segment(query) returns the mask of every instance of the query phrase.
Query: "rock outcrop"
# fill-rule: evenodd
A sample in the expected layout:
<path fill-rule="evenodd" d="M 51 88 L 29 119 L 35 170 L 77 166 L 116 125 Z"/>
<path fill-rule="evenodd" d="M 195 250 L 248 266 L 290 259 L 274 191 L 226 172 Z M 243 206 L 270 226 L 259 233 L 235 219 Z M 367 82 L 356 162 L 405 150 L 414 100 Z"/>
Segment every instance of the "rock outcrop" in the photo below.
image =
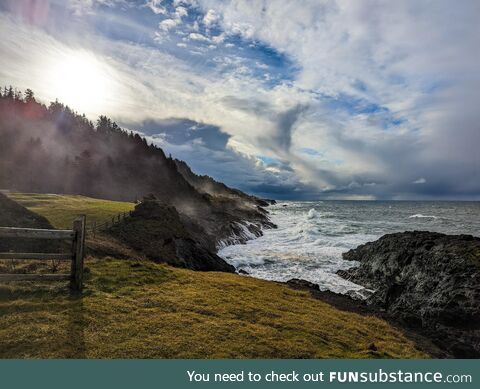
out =
<path fill-rule="evenodd" d="M 174 207 L 163 203 L 153 198 L 149 198 L 137 205 L 131 216 L 116 224 L 108 230 L 108 233 L 133 249 L 143 254 L 148 258 L 157 262 L 163 262 L 178 267 L 188 268 L 193 270 L 234 272 L 235 268 L 217 255 L 207 246 L 201 244 L 201 240 L 193 239 L 191 232 L 191 228 L 187 228 L 180 215 Z"/>
<path fill-rule="evenodd" d="M 195 174 L 185 162 L 175 159 L 176 167 L 181 176 L 207 200 L 208 204 L 198 207 L 195 202 L 189 202 L 188 207 L 176 206 L 180 213 L 202 225 L 202 233 L 210 234 L 210 241 L 215 243 L 215 249 L 234 244 L 240 244 L 263 235 L 263 229 L 276 228 L 274 224 L 269 221 L 268 211 L 263 208 L 276 203 L 275 200 L 265 200 L 248 194 L 219 182 L 208 176 Z M 191 231 L 195 236 L 195 227 Z"/>
<path fill-rule="evenodd" d="M 366 302 L 382 309 L 393 316 L 410 325 L 421 329 L 439 345 L 457 357 L 480 357 L 480 239 L 469 235 L 448 235 L 423 231 L 414 231 L 386 235 L 376 241 L 365 244 L 343 254 L 344 260 L 360 261 L 360 266 L 339 273 L 342 277 L 376 291 Z"/>

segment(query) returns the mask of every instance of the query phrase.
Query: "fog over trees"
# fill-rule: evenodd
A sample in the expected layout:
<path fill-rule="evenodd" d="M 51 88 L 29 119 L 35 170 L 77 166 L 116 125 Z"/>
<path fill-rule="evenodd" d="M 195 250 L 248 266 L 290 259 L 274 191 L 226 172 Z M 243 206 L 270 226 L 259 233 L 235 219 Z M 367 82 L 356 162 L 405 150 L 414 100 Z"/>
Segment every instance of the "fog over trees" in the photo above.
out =
<path fill-rule="evenodd" d="M 109 118 L 101 115 L 95 123 L 58 101 L 51 102 L 48 107 L 36 101 L 33 90 L 28 89 L 23 93 L 11 87 L 5 87 L 0 94 L 0 188 L 29 192 L 69 193 L 111 199 L 133 201 L 143 195 L 153 193 L 164 200 L 199 199 L 200 196 L 178 172 L 174 160 L 167 158 L 161 148 L 149 143 L 137 133 L 124 130 Z"/>

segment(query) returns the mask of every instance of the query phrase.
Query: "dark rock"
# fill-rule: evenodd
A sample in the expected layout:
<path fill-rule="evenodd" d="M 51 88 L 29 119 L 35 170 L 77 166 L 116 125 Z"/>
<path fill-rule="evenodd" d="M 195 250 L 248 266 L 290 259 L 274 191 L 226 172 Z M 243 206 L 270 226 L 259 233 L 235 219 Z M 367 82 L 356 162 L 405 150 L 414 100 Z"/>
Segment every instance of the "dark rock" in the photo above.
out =
<path fill-rule="evenodd" d="M 265 206 L 273 205 L 277 204 L 276 200 L 272 199 L 260 199 L 266 204 Z"/>
<path fill-rule="evenodd" d="M 210 271 L 234 272 L 235 268 L 226 262 L 207 246 L 193 238 L 191 231 L 185 224 L 175 208 L 153 199 L 144 199 L 144 201 L 136 206 L 130 217 L 116 224 L 107 232 L 133 249 L 143 254 L 148 258 L 157 262 L 164 262 L 174 266 L 187 268 L 195 270 Z"/>
<path fill-rule="evenodd" d="M 315 290 L 319 291 L 320 290 L 319 285 L 302 279 L 292 278 L 294 279 L 291 279 L 286 282 L 290 287 L 298 289 L 302 289 Z"/>
<path fill-rule="evenodd" d="M 239 269 L 238 272 L 238 274 L 247 275 L 248 275 L 250 274 L 246 271 L 242 269 Z"/>
<path fill-rule="evenodd" d="M 385 309 L 388 313 L 410 325 L 422 328 L 439 344 L 457 357 L 480 357 L 480 238 L 467 235 L 454 236 L 423 231 L 414 231 L 386 235 L 374 242 L 368 243 L 343 254 L 344 259 L 359 261 L 361 266 L 337 273 L 341 276 L 376 292 L 366 300 L 369 304 Z"/>
<path fill-rule="evenodd" d="M 235 267 L 229 264 L 220 257 L 204 248 L 191 239 L 179 238 L 181 239 L 175 239 L 174 242 L 176 253 L 176 257 L 180 262 L 174 261 L 175 266 L 181 265 L 180 266 L 195 270 L 231 272 L 235 272 Z"/>
<path fill-rule="evenodd" d="M 232 244 L 244 243 L 248 240 L 262 235 L 262 228 L 276 228 L 274 224 L 269 221 L 268 212 L 262 208 L 271 205 L 268 201 L 253 196 L 219 182 L 208 176 L 195 174 L 185 162 L 178 160 L 172 160 L 180 174 L 196 191 L 202 195 L 202 202 L 197 201 L 181 202 L 171 202 L 184 217 L 191 219 L 186 223 L 193 222 L 200 226 L 200 234 L 196 228 L 192 228 L 191 231 L 197 241 L 202 240 L 208 235 L 208 240 L 214 243 L 214 247 L 221 247 Z M 245 225 L 250 231 L 250 225 L 255 226 L 255 232 L 251 235 L 246 234 L 239 225 Z"/>

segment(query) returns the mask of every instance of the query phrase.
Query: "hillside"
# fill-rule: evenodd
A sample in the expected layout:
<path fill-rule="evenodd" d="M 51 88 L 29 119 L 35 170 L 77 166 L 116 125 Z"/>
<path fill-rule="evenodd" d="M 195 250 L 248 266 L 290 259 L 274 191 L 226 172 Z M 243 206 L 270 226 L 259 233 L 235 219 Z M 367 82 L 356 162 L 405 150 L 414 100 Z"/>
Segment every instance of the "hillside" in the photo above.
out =
<path fill-rule="evenodd" d="M 246 239 L 249 234 L 244 234 L 241 225 L 255 230 L 255 235 L 260 235 L 262 227 L 272 227 L 264 210 L 258 208 L 258 201 L 255 197 L 244 194 L 234 199 L 221 193 L 211 193 L 200 191 L 187 181 L 179 171 L 177 161 L 166 157 L 162 149 L 146 141 L 136 133 L 125 131 L 107 117 L 100 116 L 95 126 L 90 120 L 58 102 L 53 102 L 47 107 L 30 97 L 23 99 L 14 92 L 0 95 L 0 188 L 23 192 L 73 194 L 111 200 L 133 202 L 151 194 L 161 201 L 176 208 L 186 225 L 190 226 L 201 242 L 210 242 L 208 249 L 214 249 L 235 234 L 238 239 Z M 241 192 L 227 188 L 231 191 Z"/>
<path fill-rule="evenodd" d="M 223 196 L 232 199 L 241 200 L 253 203 L 259 206 L 267 206 L 270 204 L 266 201 L 247 194 L 237 189 L 231 188 L 224 184 L 215 180 L 211 177 L 206 175 L 196 175 L 187 164 L 183 161 L 176 159 L 174 161 L 179 172 L 189 184 L 193 186 L 198 192 L 208 194 L 212 196 Z"/>
<path fill-rule="evenodd" d="M 0 285 L 0 358 L 388 358 L 422 358 L 427 356 L 415 348 L 413 343 L 383 320 L 341 311 L 312 298 L 305 292 L 293 290 L 284 285 L 226 273 L 207 273 L 173 268 L 148 262 L 89 259 L 86 264 L 90 270 L 82 298 L 70 299 L 65 283 L 14 283 Z"/>
<path fill-rule="evenodd" d="M 0 193 L 0 227 L 13 227 L 52 229 L 53 227 L 49 220 L 45 217 L 25 208 L 16 202 L 8 198 L 2 193 Z M 2 238 L 0 241 L 0 252 L 7 252 L 11 251 L 24 252 L 40 252 L 45 251 L 54 252 L 61 251 L 60 248 L 65 247 L 62 243 L 51 241 L 41 241 L 33 239 L 18 239 Z M 2 266 L 0 265 L 0 273 Z"/>
<path fill-rule="evenodd" d="M 47 219 L 56 229 L 67 229 L 72 227 L 72 223 L 78 216 L 82 214 L 86 215 L 89 226 L 94 222 L 100 223 L 110 219 L 120 213 L 134 210 L 134 204 L 130 202 L 126 202 L 96 199 L 89 197 L 77 195 L 67 195 L 8 192 L 8 197 L 29 210 L 35 215 L 40 215 Z"/>

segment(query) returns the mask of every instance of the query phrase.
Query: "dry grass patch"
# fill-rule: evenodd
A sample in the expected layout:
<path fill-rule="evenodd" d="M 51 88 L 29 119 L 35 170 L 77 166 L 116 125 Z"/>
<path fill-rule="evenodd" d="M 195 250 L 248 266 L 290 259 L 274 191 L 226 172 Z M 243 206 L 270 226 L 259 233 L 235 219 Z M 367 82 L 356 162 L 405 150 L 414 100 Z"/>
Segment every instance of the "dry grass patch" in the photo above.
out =
<path fill-rule="evenodd" d="M 43 194 L 13 193 L 4 193 L 10 198 L 16 201 L 28 209 L 48 219 L 51 224 L 56 228 L 71 228 L 73 222 L 80 214 L 86 214 L 88 224 L 95 222 L 103 222 L 110 219 L 114 216 L 124 212 L 128 212 L 134 209 L 135 203 L 133 203 L 98 199 L 77 195 Z"/>
<path fill-rule="evenodd" d="M 69 297 L 66 285 L 59 283 L 32 284 L 27 282 L 0 285 L 0 357 L 7 358 L 260 358 L 419 358 L 427 356 L 416 349 L 413 343 L 383 320 L 341 311 L 311 297 L 305 292 L 292 290 L 284 285 L 231 274 L 196 272 L 145 262 L 110 260 L 88 260 L 89 273 L 83 298 Z M 378 351 L 370 350 L 373 342 Z"/>

